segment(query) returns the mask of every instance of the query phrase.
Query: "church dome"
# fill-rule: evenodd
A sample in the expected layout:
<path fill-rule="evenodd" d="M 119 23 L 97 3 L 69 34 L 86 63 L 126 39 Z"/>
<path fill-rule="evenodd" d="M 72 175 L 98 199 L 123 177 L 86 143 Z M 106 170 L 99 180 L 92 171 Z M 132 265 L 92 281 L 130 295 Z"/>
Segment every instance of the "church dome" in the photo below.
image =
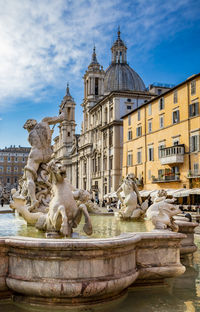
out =
<path fill-rule="evenodd" d="M 127 64 L 126 56 L 126 52 L 127 48 L 123 41 L 121 40 L 120 35 L 120 31 L 118 31 L 118 37 L 116 41 L 114 43 L 111 49 L 112 53 L 112 62 L 105 72 L 104 85 L 104 92 L 107 93 L 113 91 L 123 91 L 127 90 L 134 91 L 143 91 L 145 90 L 145 86 L 143 81 L 139 75 Z"/>
<path fill-rule="evenodd" d="M 137 73 L 127 64 L 114 64 L 112 63 L 108 68 L 106 71 L 104 81 L 104 90 L 105 92 L 118 91 L 123 91 L 127 90 L 136 91 L 143 91 L 145 90 L 145 86 L 143 81 Z"/>

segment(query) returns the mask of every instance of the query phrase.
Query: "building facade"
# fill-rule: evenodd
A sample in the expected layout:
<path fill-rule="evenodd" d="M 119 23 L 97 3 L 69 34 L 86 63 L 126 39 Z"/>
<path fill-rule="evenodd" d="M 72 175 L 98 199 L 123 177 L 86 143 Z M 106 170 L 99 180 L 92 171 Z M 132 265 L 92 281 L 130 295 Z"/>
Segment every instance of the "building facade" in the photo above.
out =
<path fill-rule="evenodd" d="M 20 147 L 10 146 L 10 147 L 3 149 L 0 150 L 0 182 L 1 188 L 7 188 L 5 189 L 9 190 L 12 188 L 17 188 L 18 184 L 19 178 L 23 175 L 24 167 L 26 164 L 29 152 L 30 152 L 30 148 L 28 147 Z"/>
<path fill-rule="evenodd" d="M 63 133 L 63 125 L 60 126 L 60 135 L 55 141 L 55 154 L 57 158 L 62 160 L 67 167 L 68 177 L 73 185 L 79 188 L 88 190 L 92 192 L 94 197 L 102 200 L 104 195 L 117 190 L 122 174 L 122 165 L 123 127 L 122 116 L 142 105 L 152 98 L 153 94 L 147 90 L 141 78 L 127 63 L 127 48 L 120 36 L 120 32 L 118 30 L 117 39 L 111 47 L 112 57 L 110 66 L 104 71 L 102 66 L 98 63 L 95 48 L 93 50 L 92 58 L 83 78 L 84 80 L 84 99 L 82 104 L 83 112 L 83 117 L 82 130 L 80 136 L 75 136 L 74 133 L 75 122 L 71 128 L 72 134 L 71 141 L 70 154 L 65 150 L 63 138 L 67 132 Z M 67 103 L 65 107 L 69 107 Z"/>
<path fill-rule="evenodd" d="M 200 94 L 200 73 L 190 77 L 185 81 L 171 89 L 142 105 L 142 106 L 127 114 L 123 118 L 123 137 L 124 141 L 123 148 L 123 175 L 130 173 L 134 173 L 139 180 L 142 181 L 143 187 L 148 190 L 163 188 L 167 189 L 172 188 L 200 188 L 200 110 L 199 104 Z"/>

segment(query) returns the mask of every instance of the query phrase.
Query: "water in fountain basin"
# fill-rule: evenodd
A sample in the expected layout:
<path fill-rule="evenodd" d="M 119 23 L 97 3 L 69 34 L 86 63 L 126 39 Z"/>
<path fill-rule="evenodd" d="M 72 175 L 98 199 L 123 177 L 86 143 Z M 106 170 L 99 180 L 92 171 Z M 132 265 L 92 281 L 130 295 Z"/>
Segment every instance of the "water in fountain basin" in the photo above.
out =
<path fill-rule="evenodd" d="M 92 215 L 91 219 L 93 227 L 93 234 L 88 237 L 95 238 L 104 238 L 116 236 L 126 232 L 142 232 L 151 231 L 153 227 L 150 221 L 141 222 L 137 222 L 129 221 L 131 222 L 123 221 L 119 220 L 113 216 L 107 215 L 109 216 L 103 215 Z M 8 214 L 0 214 L 0 236 L 22 236 L 38 238 L 44 238 L 46 234 L 41 231 L 39 231 L 33 226 L 28 226 L 22 217 L 10 213 Z M 84 218 L 83 217 L 79 225 L 74 231 L 73 237 L 78 238 L 83 237 L 88 238 L 83 231 Z"/>

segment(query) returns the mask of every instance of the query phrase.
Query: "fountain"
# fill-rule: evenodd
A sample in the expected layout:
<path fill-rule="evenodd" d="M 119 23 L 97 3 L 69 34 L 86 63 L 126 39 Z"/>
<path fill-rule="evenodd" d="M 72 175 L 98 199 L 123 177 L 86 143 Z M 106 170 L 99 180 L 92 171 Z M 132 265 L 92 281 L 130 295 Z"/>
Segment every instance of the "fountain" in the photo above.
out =
<path fill-rule="evenodd" d="M 19 189 L 13 191 L 13 200 L 11 208 L 16 210 L 27 222 L 46 234 L 46 238 L 38 238 L 14 236 L 0 237 L 0 298 L 12 297 L 14 301 L 32 304 L 44 304 L 71 306 L 85 306 L 97 304 L 115 299 L 123 295 L 125 290 L 132 285 L 149 285 L 161 283 L 167 278 L 178 276 L 184 273 L 185 268 L 180 261 L 180 254 L 182 246 L 182 241 L 188 239 L 185 234 L 169 231 L 167 227 L 177 231 L 177 226 L 172 225 L 172 215 L 176 214 L 173 205 L 168 204 L 164 218 L 159 214 L 155 217 L 159 207 L 145 207 L 151 210 L 155 222 L 156 230 L 151 232 L 125 233 L 118 236 L 103 238 L 83 238 L 73 239 L 73 229 L 80 224 L 82 213 L 86 219 L 82 230 L 88 235 L 92 235 L 92 222 L 87 210 L 89 198 L 84 191 L 73 189 L 66 177 L 66 168 L 52 157 L 51 142 L 51 132 L 49 125 L 61 122 L 66 118 L 63 112 L 57 117 L 45 117 L 40 124 L 30 118 L 23 127 L 28 130 L 31 149 Z M 126 178 L 126 184 L 130 190 L 130 177 Z M 128 199 L 128 208 L 132 208 Z"/>

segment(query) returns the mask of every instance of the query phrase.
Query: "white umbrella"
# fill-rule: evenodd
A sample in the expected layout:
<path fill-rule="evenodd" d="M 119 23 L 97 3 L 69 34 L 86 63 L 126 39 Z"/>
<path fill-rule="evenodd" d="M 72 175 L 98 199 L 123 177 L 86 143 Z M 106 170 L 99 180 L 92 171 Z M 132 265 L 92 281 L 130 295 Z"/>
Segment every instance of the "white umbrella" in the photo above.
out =
<path fill-rule="evenodd" d="M 189 196 L 190 192 L 190 190 L 188 189 L 182 189 L 174 191 L 173 196 L 174 197 L 185 197 Z"/>
<path fill-rule="evenodd" d="M 189 192 L 191 194 L 195 194 L 200 195 L 200 188 L 193 188 L 195 189 L 190 189 Z"/>

